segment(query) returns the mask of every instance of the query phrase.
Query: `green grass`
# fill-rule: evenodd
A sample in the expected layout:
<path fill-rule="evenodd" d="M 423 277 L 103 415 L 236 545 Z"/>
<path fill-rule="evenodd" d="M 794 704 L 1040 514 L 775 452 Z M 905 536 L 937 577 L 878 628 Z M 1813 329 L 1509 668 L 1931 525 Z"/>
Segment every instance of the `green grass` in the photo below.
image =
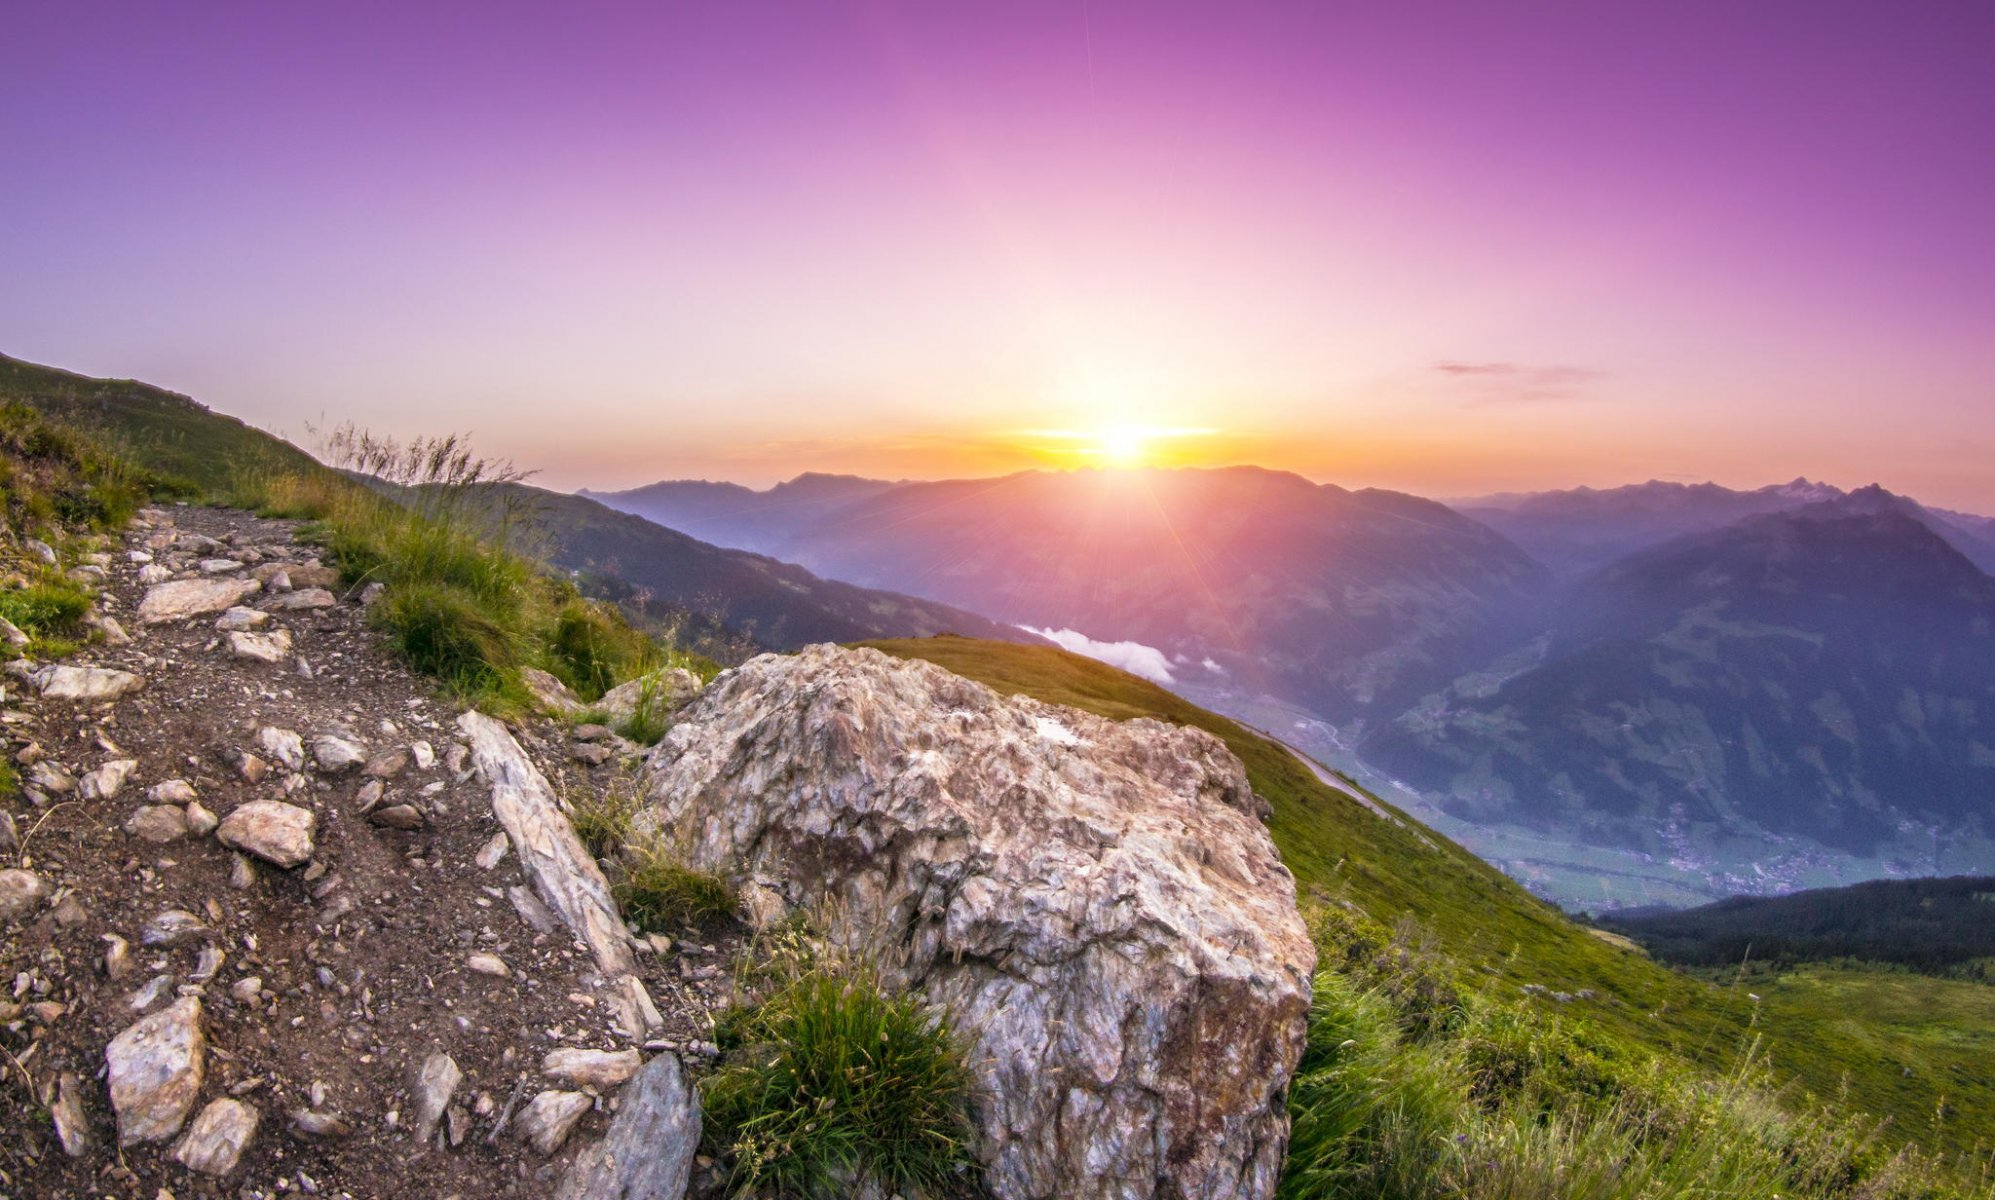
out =
<path fill-rule="evenodd" d="M 1353 983 L 1376 994 L 1395 1014 L 1394 1047 L 1418 1050 L 1394 1071 L 1417 1072 L 1420 1056 L 1458 1053 L 1428 1042 L 1457 1035 L 1469 1013 L 1507 1005 L 1514 1017 L 1579 1031 L 1596 1057 L 1684 1075 L 1706 1087 L 1732 1077 L 1743 1060 L 1753 1064 L 1753 1086 L 1738 1093 L 1739 1109 L 1815 1113 L 1823 1100 L 1891 1122 L 1882 1144 L 1915 1140 L 1946 1155 L 1971 1151 L 1985 1134 L 1965 1117 L 1936 1125 L 1931 1118 L 1944 1090 L 1934 1078 L 1907 1077 L 1891 1054 L 1822 1020 L 1825 1014 L 1752 1001 L 1747 987 L 1721 987 L 1671 971 L 1636 951 L 1598 938 L 1465 851 L 1400 814 L 1404 823 L 1386 820 L 1324 785 L 1284 749 L 1253 732 L 1114 668 L 1055 649 L 940 637 L 868 643 L 895 655 L 923 658 L 1008 694 L 1021 693 L 1120 719 L 1145 715 L 1205 729 L 1219 737 L 1243 760 L 1254 788 L 1273 806 L 1269 829 L 1324 940 L 1327 987 Z M 1551 1141 L 1496 1124 L 1469 1137 L 1512 1138 L 1519 1154 L 1579 1153 L 1585 1144 L 1616 1155 L 1629 1149 L 1615 1124 L 1631 1118 L 1600 1103 L 1588 1110 L 1599 1130 L 1569 1113 L 1565 1132 Z M 1318 1118 L 1299 1086 L 1292 1110 L 1300 1124 Z M 1683 1143 L 1685 1162 L 1715 1155 L 1716 1145 Z M 1482 1195 L 1458 1181 L 1429 1195 Z M 1893 1158 L 1879 1150 L 1865 1168 L 1882 1172 Z M 1645 1166 L 1653 1179 L 1666 1179 L 1667 1162 Z M 1414 1104 L 1410 1091 L 1388 1104 Z M 1514 1195 L 1561 1194 L 1524 1189 Z"/>
<path fill-rule="evenodd" d="M 731 1164 L 734 1194 L 833 1199 L 852 1195 L 861 1181 L 871 1178 L 891 1193 L 936 1198 L 969 1193 L 972 1162 L 967 1104 L 971 1081 L 963 1047 L 943 1015 L 909 994 L 887 992 L 874 972 L 862 967 L 819 963 L 781 984 L 758 1002 L 726 1011 L 716 1034 L 724 1056 L 719 1068 L 701 1082 L 708 1145 Z"/>
<path fill-rule="evenodd" d="M 734 913 L 737 896 L 718 876 L 690 868 L 667 847 L 656 843 L 626 845 L 612 883 L 612 892 L 626 919 L 647 932 L 660 932 Z"/>

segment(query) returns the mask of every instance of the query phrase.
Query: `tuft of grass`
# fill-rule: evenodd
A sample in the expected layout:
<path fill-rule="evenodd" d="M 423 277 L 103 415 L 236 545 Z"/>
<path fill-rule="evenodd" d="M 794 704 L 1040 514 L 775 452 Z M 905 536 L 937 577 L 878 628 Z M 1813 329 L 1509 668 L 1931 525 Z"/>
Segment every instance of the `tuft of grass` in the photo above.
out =
<path fill-rule="evenodd" d="M 629 716 L 617 722 L 615 730 L 619 735 L 641 745 L 653 745 L 662 739 L 671 726 L 670 714 L 663 688 L 663 670 L 649 672 L 639 677 L 637 684 L 638 693 L 636 702 Z"/>
<path fill-rule="evenodd" d="M 37 577 L 19 589 L 0 591 L 0 614 L 33 638 L 76 640 L 84 633 L 83 619 L 91 611 L 92 595 L 88 588 L 51 570 L 41 570 Z"/>
<path fill-rule="evenodd" d="M 592 856 L 598 859 L 607 859 L 621 851 L 630 841 L 633 819 L 640 805 L 635 790 L 617 784 L 601 792 L 593 792 L 570 802 L 569 816 L 572 827 Z"/>
<path fill-rule="evenodd" d="M 752 1005 L 726 1012 L 716 1034 L 725 1055 L 719 1068 L 701 1082 L 707 1140 L 730 1163 L 736 1195 L 773 1195 L 821 1200 L 852 1195 L 869 1179 L 890 1192 L 933 1197 L 968 1194 L 973 1183 L 968 1100 L 972 1084 L 963 1047 L 944 1015 L 909 994 L 891 994 L 870 968 L 821 964 L 804 971 Z"/>
<path fill-rule="evenodd" d="M 461 590 L 438 584 L 410 584 L 390 592 L 371 618 L 386 633 L 391 648 L 413 668 L 437 678 L 453 691 L 463 696 L 483 696 L 499 692 L 506 684 L 505 665 L 513 658 L 515 633 L 508 623 Z"/>
<path fill-rule="evenodd" d="M 717 876 L 687 867 L 680 857 L 661 843 L 655 842 L 627 847 L 611 889 L 626 918 L 645 931 L 661 931 L 687 924 L 734 913 L 738 901 L 732 889 Z"/>

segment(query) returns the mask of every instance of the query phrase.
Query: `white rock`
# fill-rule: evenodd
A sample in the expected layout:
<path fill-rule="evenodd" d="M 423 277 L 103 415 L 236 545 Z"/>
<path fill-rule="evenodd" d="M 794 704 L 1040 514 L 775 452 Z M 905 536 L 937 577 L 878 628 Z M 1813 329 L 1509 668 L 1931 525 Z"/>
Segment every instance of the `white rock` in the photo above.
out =
<path fill-rule="evenodd" d="M 435 750 L 429 742 L 420 740 L 411 744 L 410 748 L 415 765 L 418 770 L 427 771 L 433 768 L 438 760 Z"/>
<path fill-rule="evenodd" d="M 164 844 L 179 840 L 190 832 L 187 814 L 182 807 L 170 805 L 142 805 L 125 821 L 124 828 L 127 833 L 150 843 Z"/>
<path fill-rule="evenodd" d="M 138 617 L 141 624 L 148 625 L 170 622 L 223 611 L 260 589 L 253 579 L 232 579 L 194 579 L 161 583 L 150 587 L 139 605 Z"/>
<path fill-rule="evenodd" d="M 115 647 L 132 645 L 133 640 L 116 618 L 107 615 L 99 614 L 87 622 L 94 628 L 98 630 L 105 644 Z"/>
<path fill-rule="evenodd" d="M 82 1084 L 74 1073 L 65 1073 L 59 1078 L 57 1097 L 50 1109 L 58 1140 L 67 1156 L 80 1159 L 88 1150 L 90 1145 L 89 1125 L 81 1103 Z"/>
<path fill-rule="evenodd" d="M 481 870 L 491 870 L 504 858 L 509 847 L 509 843 L 506 833 L 502 830 L 495 833 L 491 839 L 480 849 L 474 861 Z"/>
<path fill-rule="evenodd" d="M 257 1109 L 236 1099 L 223 1097 L 213 1100 L 199 1113 L 173 1153 L 174 1158 L 191 1170 L 216 1177 L 225 1176 L 234 1171 L 244 1150 L 256 1132 L 260 1117 Z"/>
<path fill-rule="evenodd" d="M 22 869 L 9 868 L 0 871 L 0 921 L 15 921 L 34 912 L 48 895 L 47 885 L 38 874 Z"/>
<path fill-rule="evenodd" d="M 467 965 L 473 972 L 500 978 L 510 977 L 511 972 L 503 960 L 494 955 L 486 953 L 474 953 L 467 958 Z"/>
<path fill-rule="evenodd" d="M 559 1150 L 582 1117 L 594 1106 L 591 1098 L 580 1092 L 552 1090 L 539 1092 L 515 1117 L 514 1131 L 521 1139 L 530 1143 L 539 1154 L 549 1157 Z"/>
<path fill-rule="evenodd" d="M 794 656 L 761 656 L 721 676 L 678 720 L 650 759 L 637 831 L 682 847 L 690 867 L 723 873 L 763 919 L 812 907 L 825 914 L 827 937 L 881 963 L 889 986 L 911 985 L 952 1016 L 977 1081 L 972 1107 L 988 1189 L 997 1198 L 1264 1200 L 1273 1194 L 1287 1142 L 1286 1089 L 1303 1047 L 1316 953 L 1240 762 L 1211 734 L 1145 719 L 1122 722 L 997 693 L 924 662 L 904 662 L 873 651 L 817 645 Z M 1058 722 L 1073 744 L 1042 736 L 1043 720 Z"/>
<path fill-rule="evenodd" d="M 32 640 L 30 636 L 5 618 L 0 616 L 0 639 L 15 647 L 26 646 Z"/>
<path fill-rule="evenodd" d="M 106 800 L 114 798 L 121 792 L 127 780 L 138 765 L 135 759 L 117 759 L 105 763 L 81 778 L 78 785 L 79 797 L 88 800 Z"/>
<path fill-rule="evenodd" d="M 699 694 L 702 686 L 697 676 L 683 668 L 670 668 L 617 686 L 606 692 L 592 708 L 604 714 L 612 726 L 635 718 L 640 707 L 646 707 L 654 716 L 669 713 Z"/>
<path fill-rule="evenodd" d="M 462 1071 L 448 1054 L 439 1052 L 429 1055 L 418 1070 L 411 1088 L 411 1096 L 414 1107 L 414 1134 L 419 1145 L 425 1145 L 431 1140 L 444 1113 L 462 1078 Z"/>
<path fill-rule="evenodd" d="M 220 823 L 215 835 L 224 846 L 245 851 L 281 867 L 294 867 L 308 860 L 314 851 L 313 838 L 317 822 L 316 813 L 281 801 L 257 800 L 245 803 L 228 814 Z"/>
<path fill-rule="evenodd" d="M 137 577 L 141 584 L 150 586 L 166 582 L 173 578 L 173 570 L 163 565 L 155 563 L 151 563 L 141 567 Z"/>
<path fill-rule="evenodd" d="M 157 914 L 142 927 L 140 940 L 142 945 L 166 948 L 182 945 L 206 937 L 211 931 L 209 926 L 196 915 L 183 909 L 168 909 Z"/>
<path fill-rule="evenodd" d="M 564 715 L 579 712 L 584 706 L 577 695 L 556 677 L 546 671 L 530 667 L 521 669 L 520 674 L 523 683 L 541 706 L 553 715 Z"/>
<path fill-rule="evenodd" d="M 147 792 L 148 799 L 157 804 L 171 804 L 184 805 L 197 799 L 197 793 L 193 786 L 185 779 L 175 778 L 153 785 Z"/>
<path fill-rule="evenodd" d="M 179 1131 L 198 1097 L 204 1078 L 206 1040 L 201 1026 L 202 1006 L 198 997 L 188 996 L 128 1027 L 111 1041 L 106 1051 L 110 1095 L 122 1146 L 164 1141 Z"/>
<path fill-rule="evenodd" d="M 89 666 L 51 666 L 37 673 L 35 681 L 43 699 L 88 702 L 115 700 L 144 686 L 143 676 L 121 670 Z"/>
<path fill-rule="evenodd" d="M 188 831 L 195 836 L 205 836 L 215 831 L 219 825 L 219 818 L 198 801 L 189 801 L 184 810 Z"/>
<path fill-rule="evenodd" d="M 203 574 L 212 575 L 226 574 L 241 570 L 244 564 L 240 560 L 220 558 L 202 559 L 198 564 L 198 568 Z"/>
<path fill-rule="evenodd" d="M 310 587 L 276 595 L 264 604 L 266 611 L 278 612 L 287 611 L 304 611 L 333 608 L 338 602 L 331 592 L 322 588 Z"/>
<path fill-rule="evenodd" d="M 282 765 L 292 771 L 301 771 L 305 768 L 306 756 L 302 738 L 297 732 L 287 729 L 265 726 L 258 731 L 259 746 Z"/>
<path fill-rule="evenodd" d="M 231 654 L 237 658 L 274 664 L 282 661 L 290 655 L 293 643 L 292 634 L 287 630 L 279 629 L 267 633 L 245 632 L 235 632 L 228 634 Z"/>
<path fill-rule="evenodd" d="M 74 776 L 63 764 L 51 759 L 42 759 L 31 765 L 26 782 L 44 792 L 55 795 L 63 795 L 75 791 L 77 784 Z"/>
<path fill-rule="evenodd" d="M 677 1200 L 685 1195 L 702 1132 L 697 1092 L 688 1083 L 677 1055 L 668 1053 L 656 1056 L 621 1094 L 616 1116 L 603 1140 L 579 1151 L 556 1191 L 556 1200 Z"/>
<path fill-rule="evenodd" d="M 313 757 L 321 771 L 336 774 L 357 769 L 366 762 L 366 753 L 363 747 L 346 738 L 330 734 L 323 734 L 314 738 L 311 747 Z"/>
<path fill-rule="evenodd" d="M 270 620 L 269 614 L 255 608 L 236 606 L 228 609 L 218 618 L 215 624 L 216 631 L 228 633 L 251 631 L 265 626 Z"/>
<path fill-rule="evenodd" d="M 542 1060 L 542 1073 L 571 1088 L 592 1088 L 603 1091 L 619 1086 L 636 1074 L 643 1062 L 637 1050 L 608 1051 L 596 1049 L 562 1048 L 551 1051 Z"/>

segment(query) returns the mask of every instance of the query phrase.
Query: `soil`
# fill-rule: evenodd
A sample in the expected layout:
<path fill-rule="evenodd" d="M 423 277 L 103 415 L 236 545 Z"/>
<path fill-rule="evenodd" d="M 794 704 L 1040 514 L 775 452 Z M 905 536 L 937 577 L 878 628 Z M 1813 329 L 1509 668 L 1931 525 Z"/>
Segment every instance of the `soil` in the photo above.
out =
<path fill-rule="evenodd" d="M 0 930 L 0 1045 L 16 1063 L 0 1063 L 0 1197 L 166 1197 L 535 1197 L 549 1195 L 569 1157 L 602 1133 L 615 1097 L 602 1098 L 560 1152 L 548 1159 L 497 1127 L 509 1108 L 541 1090 L 540 1058 L 553 1047 L 629 1048 L 601 998 L 591 956 L 563 930 L 537 934 L 508 901 L 505 889 L 526 883 L 512 853 L 488 871 L 473 862 L 499 829 L 480 779 L 450 770 L 457 708 L 388 654 L 354 594 L 323 610 L 275 612 L 265 630 L 289 630 L 294 653 L 279 664 L 236 658 L 212 615 L 144 628 L 138 622 L 140 550 L 182 577 L 198 577 L 204 558 L 305 562 L 314 556 L 291 524 L 233 511 L 183 507 L 157 512 L 111 556 L 100 604 L 133 638 L 131 645 L 90 644 L 68 661 L 142 673 L 146 687 L 107 705 L 42 701 L 20 680 L 8 680 L 0 731 L 17 762 L 31 745 L 80 776 L 108 761 L 129 757 L 139 765 L 114 798 L 91 800 L 29 788 L 5 799 L 25 844 L 18 853 L 0 847 L 0 867 L 28 866 L 50 886 L 38 912 Z M 209 1053 L 199 1104 L 230 1094 L 258 1108 L 262 1123 L 235 1171 L 220 1180 L 191 1172 L 170 1157 L 173 1141 L 120 1149 L 103 1073 L 105 1044 L 139 1016 L 129 999 L 158 974 L 203 996 Z M 219 818 L 251 799 L 281 799 L 319 814 L 313 859 L 289 871 L 242 855 L 254 880 L 232 887 L 240 857 L 207 835 L 154 845 L 123 828 L 155 783 L 184 778 Z M 639 954 L 648 987 L 666 1021 L 651 1048 L 677 1048 L 707 1038 L 736 945 L 730 929 L 682 930 L 668 949 Z M 360 812 L 361 773 L 289 772 L 257 743 L 261 727 L 352 737 L 374 755 L 427 741 L 437 761 L 387 780 L 380 808 L 415 804 L 425 823 L 414 831 L 378 826 Z M 416 1145 L 409 1130 L 413 1070 L 437 1050 L 461 1066 L 459 1144 Z M 561 795 L 604 786 L 624 765 L 573 762 L 565 728 L 538 718 L 513 727 Z M 43 1104 L 62 1073 L 80 1078 L 91 1145 L 78 1159 L 64 1154 Z M 185 909 L 212 925 L 211 936 L 166 950 L 141 946 L 141 927 L 165 909 Z M 307 1108 L 339 1114 L 352 1128 L 347 1137 L 311 1138 L 292 1129 L 290 1113 Z M 130 942 L 130 971 L 113 980 L 102 967 L 109 934 Z M 470 971 L 472 953 L 497 955 L 512 971 L 506 979 Z M 192 980 L 204 944 L 227 955 L 211 980 Z M 253 784 L 237 769 L 243 751 L 269 760 L 269 775 Z M 245 1004 L 231 989 L 248 975 L 262 979 L 262 997 Z M 265 592 L 243 602 L 257 608 L 276 599 Z"/>

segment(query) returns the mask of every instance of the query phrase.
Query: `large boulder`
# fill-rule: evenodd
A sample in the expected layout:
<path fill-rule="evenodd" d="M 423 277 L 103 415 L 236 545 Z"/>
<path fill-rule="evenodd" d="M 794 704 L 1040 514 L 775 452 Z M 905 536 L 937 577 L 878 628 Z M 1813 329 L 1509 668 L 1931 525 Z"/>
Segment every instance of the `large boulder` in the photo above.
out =
<path fill-rule="evenodd" d="M 993 691 L 924 662 L 903 662 L 874 651 L 815 646 L 793 657 L 763 656 L 723 675 L 686 711 L 649 760 L 639 831 L 670 837 L 696 868 L 720 872 L 739 888 L 750 919 L 767 922 L 799 908 L 820 914 L 831 937 L 877 961 L 891 983 L 913 987 L 954 1015 L 978 1082 L 973 1104 L 990 1191 L 1002 1200 L 1256 1200 L 1273 1194 L 1287 1138 L 1286 1089 L 1303 1046 L 1315 953 L 1296 906 L 1294 885 L 1260 822 L 1243 766 L 1210 734 L 1146 719 L 1118 722 Z"/>
<path fill-rule="evenodd" d="M 150 588 L 141 600 L 138 613 L 140 623 L 144 625 L 167 623 L 220 612 L 235 606 L 243 599 L 259 590 L 259 586 L 253 579 L 231 578 L 201 578 L 160 583 Z"/>

